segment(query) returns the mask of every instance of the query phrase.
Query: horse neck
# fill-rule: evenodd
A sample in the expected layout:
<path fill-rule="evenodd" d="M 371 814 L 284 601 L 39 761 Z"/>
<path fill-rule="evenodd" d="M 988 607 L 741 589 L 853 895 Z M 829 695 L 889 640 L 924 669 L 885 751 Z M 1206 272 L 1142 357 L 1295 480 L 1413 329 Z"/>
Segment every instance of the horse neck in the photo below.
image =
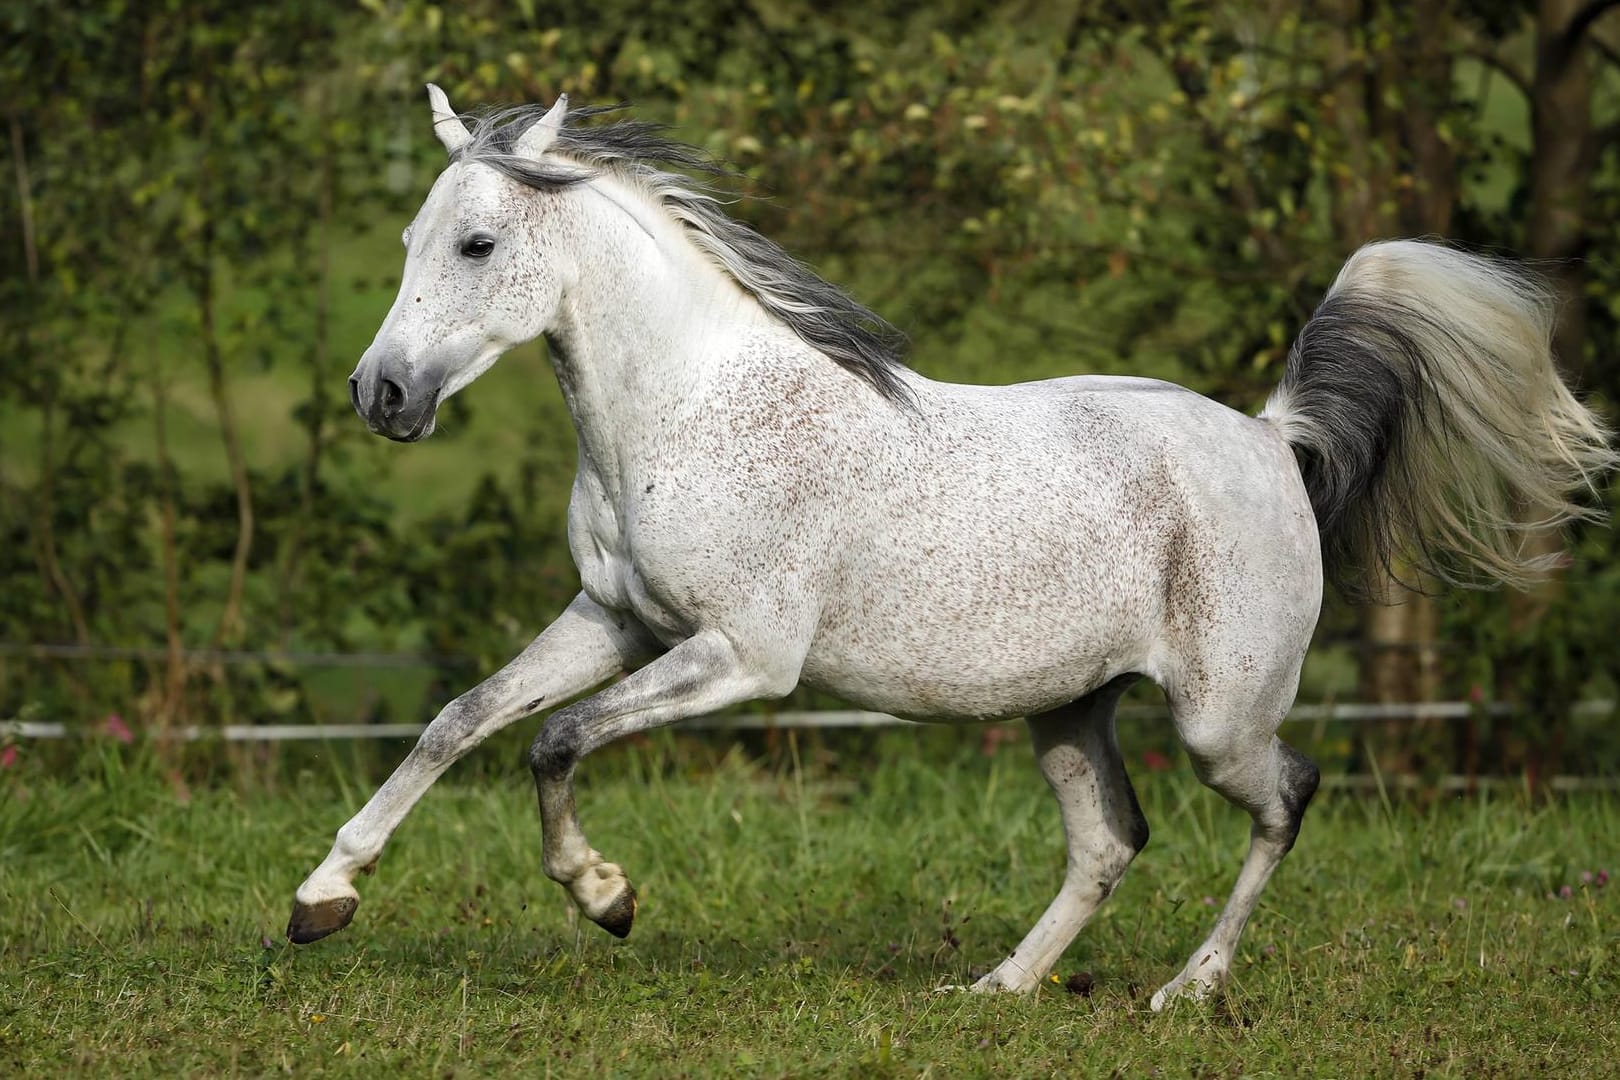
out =
<path fill-rule="evenodd" d="M 564 296 L 556 325 L 548 336 L 553 363 L 581 443 L 582 467 L 593 467 L 607 485 L 615 485 L 636 445 L 688 410 L 708 380 L 726 360 L 728 343 L 769 319 L 754 300 L 683 237 L 683 228 L 633 186 L 609 176 L 582 185 L 578 239 L 578 278 Z"/>

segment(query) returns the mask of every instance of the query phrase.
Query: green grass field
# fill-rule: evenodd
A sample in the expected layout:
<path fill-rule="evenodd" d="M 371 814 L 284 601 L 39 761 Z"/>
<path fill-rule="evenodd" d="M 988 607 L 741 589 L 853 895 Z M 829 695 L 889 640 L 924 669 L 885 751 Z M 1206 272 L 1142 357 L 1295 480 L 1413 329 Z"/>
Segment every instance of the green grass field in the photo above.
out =
<path fill-rule="evenodd" d="M 1583 872 L 1620 869 L 1620 799 L 1572 796 L 1538 808 L 1502 795 L 1417 804 L 1325 791 L 1251 926 L 1225 998 L 1153 1015 L 1146 1001 L 1202 938 L 1237 867 L 1246 821 L 1179 768 L 1136 778 L 1155 836 L 1117 894 L 1061 962 L 1058 981 L 1026 1000 L 934 992 L 993 963 L 1017 941 L 1056 889 L 1063 857 L 1055 809 L 1022 745 L 987 758 L 928 730 L 883 735 L 872 773 L 765 768 L 731 756 L 707 759 L 671 739 L 605 754 L 582 769 L 581 815 L 594 844 L 629 869 L 643 900 L 635 933 L 623 944 L 575 918 L 563 893 L 541 875 L 534 799 L 523 776 L 476 764 L 440 784 L 396 837 L 348 932 L 296 951 L 280 939 L 291 891 L 370 788 L 330 762 L 270 788 L 193 790 L 184 801 L 152 770 L 93 755 L 71 783 L 15 766 L 0 778 L 0 1073 L 31 1075 L 510 1075 L 1501 1076 L 1614 1074 L 1620 1025 L 1620 882 L 1582 881 Z M 1082 971 L 1095 981 L 1085 996 L 1062 984 Z"/>

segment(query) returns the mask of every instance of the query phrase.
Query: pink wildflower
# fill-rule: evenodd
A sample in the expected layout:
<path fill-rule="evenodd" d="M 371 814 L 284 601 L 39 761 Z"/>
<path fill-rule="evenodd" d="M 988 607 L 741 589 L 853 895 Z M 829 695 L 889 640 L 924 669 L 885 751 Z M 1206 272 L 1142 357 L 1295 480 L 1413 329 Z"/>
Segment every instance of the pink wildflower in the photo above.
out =
<path fill-rule="evenodd" d="M 9 745 L 0 750 L 0 769 L 9 768 L 13 767 L 18 759 L 19 753 L 18 748 L 14 745 Z"/>
<path fill-rule="evenodd" d="M 103 723 L 102 728 L 103 733 L 126 744 L 131 744 L 135 740 L 132 731 L 117 712 L 107 716 Z"/>
<path fill-rule="evenodd" d="M 994 756 L 1002 743 L 1016 741 L 1018 734 L 1017 730 L 1009 726 L 989 726 L 984 729 L 981 742 L 981 753 L 985 756 Z"/>

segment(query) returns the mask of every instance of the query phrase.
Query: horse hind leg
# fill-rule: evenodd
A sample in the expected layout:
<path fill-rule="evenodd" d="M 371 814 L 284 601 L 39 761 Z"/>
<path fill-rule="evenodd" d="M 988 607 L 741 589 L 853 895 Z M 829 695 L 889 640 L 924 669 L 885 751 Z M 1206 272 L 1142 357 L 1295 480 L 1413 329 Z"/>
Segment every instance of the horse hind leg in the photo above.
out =
<path fill-rule="evenodd" d="M 1114 717 L 1117 700 L 1136 677 L 1121 677 L 1067 707 L 1028 720 L 1039 765 L 1059 804 L 1068 850 L 1066 874 L 1060 890 L 1043 915 L 1010 956 L 973 986 L 973 990 L 1028 992 L 1040 983 L 1093 914 L 1115 889 L 1132 860 L 1148 841 L 1148 830 L 1115 740 Z"/>
<path fill-rule="evenodd" d="M 1231 894 L 1211 933 L 1192 955 L 1182 972 L 1153 996 L 1150 1007 L 1157 1012 L 1178 996 L 1204 997 L 1225 980 L 1243 930 L 1269 878 L 1295 842 L 1307 806 L 1319 783 L 1319 769 L 1305 756 L 1276 737 L 1274 733 L 1291 702 L 1297 681 L 1297 673 L 1257 697 L 1250 695 L 1244 704 L 1202 705 L 1171 697 L 1177 730 L 1202 781 L 1248 812 L 1252 819 L 1250 846 Z"/>

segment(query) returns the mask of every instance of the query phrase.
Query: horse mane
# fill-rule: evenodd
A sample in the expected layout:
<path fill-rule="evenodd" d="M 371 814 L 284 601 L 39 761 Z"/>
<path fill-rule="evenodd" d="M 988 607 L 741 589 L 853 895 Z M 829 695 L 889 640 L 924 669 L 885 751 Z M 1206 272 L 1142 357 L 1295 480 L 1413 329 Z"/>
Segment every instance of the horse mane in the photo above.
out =
<path fill-rule="evenodd" d="M 581 126 L 579 121 L 617 111 L 624 106 L 585 106 L 569 109 L 553 149 L 571 160 L 529 159 L 513 152 L 519 137 L 548 111 L 542 106 L 524 105 L 495 110 L 472 119 L 470 140 L 453 155 L 453 160 L 485 164 L 526 186 L 555 191 L 590 179 L 606 170 L 633 182 L 686 229 L 686 234 L 769 313 L 792 329 L 802 340 L 866 381 L 890 401 L 909 402 L 910 392 L 900 375 L 905 366 L 905 334 L 750 226 L 723 211 L 720 189 L 703 180 L 669 170 L 666 165 L 689 170 L 717 180 L 736 180 L 738 174 L 698 148 L 669 138 L 666 125 L 630 119 Z"/>

